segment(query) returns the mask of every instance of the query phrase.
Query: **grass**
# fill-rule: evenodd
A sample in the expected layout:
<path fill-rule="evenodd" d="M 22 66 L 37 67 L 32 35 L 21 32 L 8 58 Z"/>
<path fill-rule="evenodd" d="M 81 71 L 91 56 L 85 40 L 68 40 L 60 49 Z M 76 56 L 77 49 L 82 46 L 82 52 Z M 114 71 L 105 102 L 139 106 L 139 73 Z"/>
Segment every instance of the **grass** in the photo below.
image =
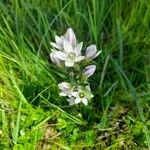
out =
<path fill-rule="evenodd" d="M 150 101 L 150 51 L 150 2 L 147 0 L 126 1 L 116 0 L 113 1 L 105 0 L 98 1 L 94 0 L 89 1 L 69 0 L 55 0 L 49 1 L 43 0 L 16 0 L 12 1 L 6 0 L 0 1 L 0 103 L 0 137 L 0 149 L 5 150 L 33 150 L 39 149 L 44 150 L 53 149 L 75 150 L 86 149 L 104 149 L 108 150 L 125 149 L 145 150 L 150 149 L 150 116 Z M 65 99 L 59 97 L 58 83 L 64 80 L 63 72 L 56 68 L 49 59 L 50 48 L 50 41 L 54 41 L 54 34 L 62 35 L 69 26 L 73 28 L 79 40 L 84 42 L 85 46 L 95 43 L 99 49 L 103 50 L 102 54 L 96 60 L 97 69 L 95 74 L 90 80 L 92 90 L 94 95 L 94 99 L 87 107 L 83 106 L 69 106 Z"/>

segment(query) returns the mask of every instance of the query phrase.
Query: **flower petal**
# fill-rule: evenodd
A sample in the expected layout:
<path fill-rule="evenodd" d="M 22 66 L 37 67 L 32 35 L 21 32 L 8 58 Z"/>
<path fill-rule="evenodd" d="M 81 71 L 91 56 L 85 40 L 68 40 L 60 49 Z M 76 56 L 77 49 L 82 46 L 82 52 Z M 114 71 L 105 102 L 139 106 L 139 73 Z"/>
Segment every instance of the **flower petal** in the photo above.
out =
<path fill-rule="evenodd" d="M 56 49 L 62 50 L 63 49 L 63 45 L 64 37 L 63 36 L 59 37 L 60 36 L 55 36 L 55 38 L 56 44 L 58 48 Z"/>
<path fill-rule="evenodd" d="M 72 97 L 69 99 L 66 100 L 69 102 L 69 105 L 74 105 L 75 103 L 75 99 Z"/>
<path fill-rule="evenodd" d="M 56 52 L 52 52 L 51 54 L 50 52 L 50 57 L 52 62 L 56 64 L 57 66 L 61 68 L 62 66 L 62 62 L 57 56 L 55 53 Z"/>
<path fill-rule="evenodd" d="M 59 47 L 56 43 L 52 42 L 50 42 L 51 46 L 57 49 L 59 49 Z"/>
<path fill-rule="evenodd" d="M 57 44 L 63 44 L 63 39 L 61 37 L 57 36 L 55 36 L 55 40 Z"/>
<path fill-rule="evenodd" d="M 61 92 L 60 91 L 59 96 L 66 96 L 68 95 L 63 92 Z"/>
<path fill-rule="evenodd" d="M 75 58 L 75 62 L 78 62 L 86 58 L 84 57 L 86 56 L 79 56 Z"/>
<path fill-rule="evenodd" d="M 52 53 L 50 53 L 50 57 L 52 62 L 55 63 L 55 55 Z"/>
<path fill-rule="evenodd" d="M 93 59 L 97 57 L 102 51 L 100 51 L 96 53 L 93 57 Z"/>
<path fill-rule="evenodd" d="M 79 97 L 75 99 L 75 104 L 77 104 L 81 102 L 81 99 Z"/>
<path fill-rule="evenodd" d="M 68 67 L 73 67 L 74 66 L 74 62 L 70 61 L 65 61 L 65 66 Z"/>
<path fill-rule="evenodd" d="M 78 95 L 78 92 L 72 92 L 71 95 L 75 97 L 79 96 Z"/>
<path fill-rule="evenodd" d="M 71 45 L 75 46 L 76 44 L 76 37 L 72 28 L 69 28 L 67 31 L 65 36 L 67 40 Z"/>
<path fill-rule="evenodd" d="M 83 104 L 87 105 L 88 104 L 88 100 L 85 98 L 83 98 L 82 101 Z"/>
<path fill-rule="evenodd" d="M 66 40 L 64 40 L 63 45 L 64 50 L 66 53 L 73 52 L 73 48 L 71 44 Z"/>
<path fill-rule="evenodd" d="M 67 58 L 65 53 L 60 51 L 57 51 L 55 52 L 57 57 L 62 60 L 66 60 L 66 58 Z"/>
<path fill-rule="evenodd" d="M 81 55 L 81 50 L 83 46 L 83 42 L 80 42 L 75 48 L 75 52 L 77 56 Z"/>
<path fill-rule="evenodd" d="M 89 85 L 87 85 L 86 88 L 90 93 L 91 91 L 91 89 Z"/>

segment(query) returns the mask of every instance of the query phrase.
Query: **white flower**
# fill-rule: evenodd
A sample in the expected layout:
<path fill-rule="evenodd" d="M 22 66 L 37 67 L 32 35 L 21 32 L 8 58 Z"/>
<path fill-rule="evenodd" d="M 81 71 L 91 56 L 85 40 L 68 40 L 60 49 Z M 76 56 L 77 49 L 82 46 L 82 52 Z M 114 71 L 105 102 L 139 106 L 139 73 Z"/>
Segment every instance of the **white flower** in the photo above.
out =
<path fill-rule="evenodd" d="M 52 51 L 50 54 L 51 61 L 59 67 L 62 68 L 63 65 L 62 60 L 61 60 L 57 57 L 56 52 L 57 51 L 53 50 Z"/>
<path fill-rule="evenodd" d="M 62 82 L 58 84 L 58 86 L 61 91 L 59 94 L 61 96 L 66 96 L 71 97 L 71 93 L 73 90 L 73 89 L 69 83 L 66 82 Z"/>
<path fill-rule="evenodd" d="M 56 51 L 56 54 L 58 58 L 64 61 L 65 61 L 65 66 L 68 67 L 73 67 L 75 62 L 78 62 L 84 59 L 85 57 L 86 56 L 81 56 L 81 51 L 83 44 L 82 42 L 80 43 L 74 48 L 73 47 L 68 41 L 64 40 L 63 46 L 64 50 L 64 52 L 60 51 Z"/>
<path fill-rule="evenodd" d="M 94 73 L 96 69 L 96 65 L 90 65 L 88 66 L 84 69 L 82 75 L 83 73 L 83 77 L 88 78 L 92 75 L 94 74 L 92 73 Z"/>
<path fill-rule="evenodd" d="M 69 28 L 66 33 L 65 35 L 58 37 L 60 36 L 55 36 L 55 39 L 56 43 L 52 42 L 50 42 L 51 46 L 59 50 L 63 50 L 63 46 L 64 40 L 67 40 L 74 48 L 76 46 L 77 42 L 76 41 L 76 37 L 72 28 Z"/>
<path fill-rule="evenodd" d="M 83 89 L 81 86 L 79 86 L 77 91 L 71 93 L 71 95 L 75 98 L 71 100 L 70 100 L 72 104 L 74 101 L 74 104 L 77 104 L 81 102 L 86 105 L 88 104 L 88 99 L 91 99 L 93 96 L 91 93 L 90 87 L 89 86 L 85 86 L 87 87 Z"/>
<path fill-rule="evenodd" d="M 85 53 L 85 58 L 91 60 L 92 60 L 98 56 L 102 51 L 97 52 L 97 50 L 96 45 L 92 44 L 93 45 L 88 46 Z"/>
<path fill-rule="evenodd" d="M 75 98 L 74 103 L 77 104 L 81 102 L 86 105 L 88 104 L 88 101 L 84 93 L 85 92 L 79 91 L 77 92 L 73 92 L 72 94 Z"/>

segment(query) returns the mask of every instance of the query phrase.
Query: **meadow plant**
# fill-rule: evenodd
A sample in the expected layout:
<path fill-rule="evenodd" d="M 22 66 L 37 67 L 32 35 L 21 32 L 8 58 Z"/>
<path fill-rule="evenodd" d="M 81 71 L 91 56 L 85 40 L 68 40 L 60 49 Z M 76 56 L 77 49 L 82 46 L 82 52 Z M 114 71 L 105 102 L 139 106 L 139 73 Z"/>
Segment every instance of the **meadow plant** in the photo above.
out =
<path fill-rule="evenodd" d="M 98 56 L 101 52 L 102 51 L 97 51 L 96 45 L 93 44 L 87 47 L 84 56 L 81 52 L 83 47 L 83 42 L 78 43 L 76 37 L 72 28 L 69 28 L 65 34 L 65 35 L 58 37 L 60 36 L 55 36 L 55 42 L 51 42 L 51 46 L 53 47 L 50 54 L 51 61 L 61 69 L 66 70 L 66 74 L 65 75 L 67 79 L 67 81 L 59 83 L 58 86 L 61 91 L 59 94 L 61 96 L 65 96 L 70 105 L 72 105 L 80 103 L 87 105 L 89 101 L 93 98 L 93 95 L 90 88 L 90 84 L 88 80 L 89 77 L 92 76 L 96 69 L 96 65 L 92 64 L 92 60 Z"/>

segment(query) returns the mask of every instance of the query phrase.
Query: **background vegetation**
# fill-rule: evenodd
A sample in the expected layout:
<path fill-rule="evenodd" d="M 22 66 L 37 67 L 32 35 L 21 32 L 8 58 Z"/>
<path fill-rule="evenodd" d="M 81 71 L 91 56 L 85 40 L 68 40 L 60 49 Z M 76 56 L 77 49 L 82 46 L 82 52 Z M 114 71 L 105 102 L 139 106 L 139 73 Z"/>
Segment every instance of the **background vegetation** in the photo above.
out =
<path fill-rule="evenodd" d="M 37 150 L 62 149 L 66 150 L 95 149 L 112 149 L 110 150 L 122 149 L 133 150 L 150 149 L 150 85 L 150 1 L 146 0 L 45 0 L 1 0 L 0 3 L 0 117 L 0 150 Z M 95 96 L 92 102 L 87 107 L 83 106 L 69 106 L 65 99 L 58 97 L 59 91 L 57 85 L 64 77 L 61 71 L 56 68 L 51 62 L 49 57 L 50 49 L 50 41 L 54 41 L 54 34 L 63 35 L 68 27 L 73 28 L 79 40 L 84 42 L 85 46 L 95 42 L 99 50 L 103 50 L 102 54 L 96 59 L 97 70 L 94 76 L 90 79 L 92 91 Z"/>

